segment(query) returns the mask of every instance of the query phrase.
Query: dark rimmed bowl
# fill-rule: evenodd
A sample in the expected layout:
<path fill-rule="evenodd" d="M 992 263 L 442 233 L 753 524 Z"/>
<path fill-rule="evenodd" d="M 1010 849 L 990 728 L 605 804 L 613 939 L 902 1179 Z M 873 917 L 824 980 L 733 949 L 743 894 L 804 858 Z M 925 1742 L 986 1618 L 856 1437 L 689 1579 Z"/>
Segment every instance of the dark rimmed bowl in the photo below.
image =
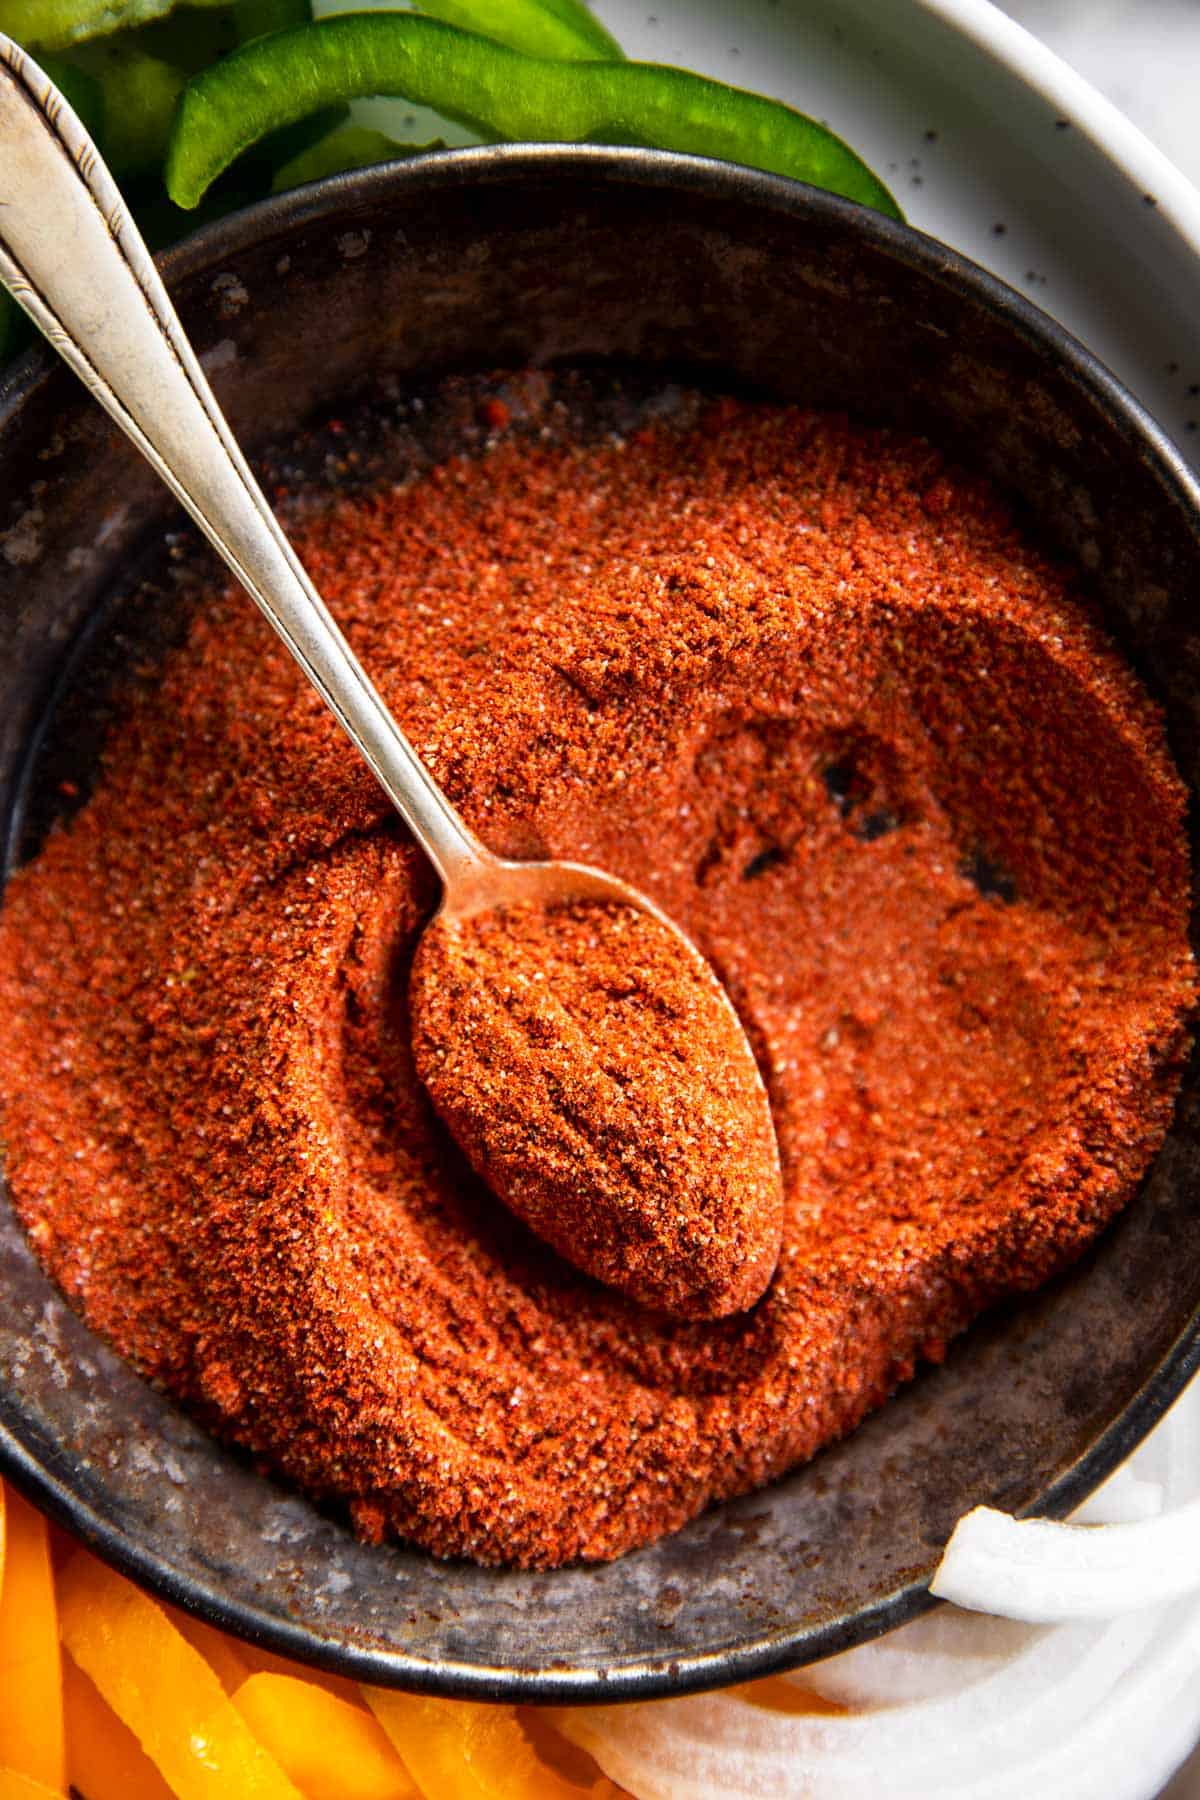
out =
<path fill-rule="evenodd" d="M 403 384 L 460 369 L 617 360 L 839 409 L 923 432 L 997 479 L 1045 540 L 1085 570 L 1117 636 L 1167 711 L 1175 754 L 1194 791 L 1200 767 L 1200 647 L 1192 596 L 1200 587 L 1200 493 L 1171 445 L 1114 379 L 1044 314 L 939 244 L 859 208 L 786 181 L 702 161 L 629 150 L 550 148 L 468 150 L 334 179 L 230 218 L 169 253 L 166 278 L 236 431 L 250 450 L 281 441 L 383 380 Z M 39 1270 L 5 1201 L 0 1200 L 0 1466 L 44 1508 L 127 1574 L 214 1623 L 291 1656 L 376 1682 L 481 1698 L 560 1701 L 647 1697 L 716 1685 L 828 1655 L 914 1616 L 953 1520 L 978 1501 L 1062 1514 L 1081 1500 L 1153 1426 L 1200 1360 L 1200 1147 L 1194 1070 L 1171 1135 L 1139 1197 L 1083 1263 L 1036 1299 L 987 1319 L 847 1441 L 770 1489 L 712 1510 L 674 1537 L 605 1567 L 532 1575 L 437 1562 L 417 1550 L 361 1547 L 344 1527 L 217 1445 L 86 1332 Z M 111 580 L 173 516 L 155 479 L 61 367 L 36 353 L 0 389 L 0 803 L 11 813 L 30 745 L 63 662 Z"/>

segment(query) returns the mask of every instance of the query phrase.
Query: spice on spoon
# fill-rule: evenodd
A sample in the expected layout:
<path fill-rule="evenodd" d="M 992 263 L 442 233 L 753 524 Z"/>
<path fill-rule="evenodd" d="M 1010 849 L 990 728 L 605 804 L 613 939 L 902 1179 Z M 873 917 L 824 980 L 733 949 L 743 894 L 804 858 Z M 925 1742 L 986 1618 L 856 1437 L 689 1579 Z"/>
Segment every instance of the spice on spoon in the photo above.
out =
<path fill-rule="evenodd" d="M 718 1318 L 747 1308 L 762 1296 L 778 1259 L 784 1198 L 767 1095 L 745 1050 L 742 1028 L 719 985 L 656 918 L 633 908 L 586 901 L 552 907 L 530 904 L 434 921 L 420 941 L 409 985 L 415 1065 L 438 1110 L 484 1180 L 541 1238 L 577 1267 L 649 1306 L 684 1316 Z"/>

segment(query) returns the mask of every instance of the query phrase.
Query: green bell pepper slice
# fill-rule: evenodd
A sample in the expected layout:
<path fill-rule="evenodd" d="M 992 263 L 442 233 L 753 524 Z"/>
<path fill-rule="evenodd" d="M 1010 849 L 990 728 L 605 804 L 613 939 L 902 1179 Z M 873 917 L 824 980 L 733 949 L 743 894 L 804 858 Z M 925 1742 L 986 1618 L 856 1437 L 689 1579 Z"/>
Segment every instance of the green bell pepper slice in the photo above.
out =
<path fill-rule="evenodd" d="M 147 53 L 138 42 L 106 39 L 80 46 L 73 54 L 76 77 L 94 81 L 99 91 L 99 117 L 85 120 L 111 170 L 119 179 L 162 168 L 177 102 L 187 80 L 187 72 L 162 58 Z"/>
<path fill-rule="evenodd" d="M 0 25 L 5 33 L 23 46 L 32 50 L 60 50 L 164 17 L 174 9 L 177 0 L 6 0 Z M 229 0 L 187 0 L 190 6 L 223 7 Z"/>
<path fill-rule="evenodd" d="M 565 61 L 598 60 L 624 60 L 624 53 L 618 43 L 580 0 L 417 0 L 419 13 L 478 34 L 527 55 Z"/>
<path fill-rule="evenodd" d="M 91 137 L 98 142 L 102 134 L 105 110 L 104 96 L 101 82 L 94 74 L 78 66 L 75 61 L 55 54 L 43 54 L 39 59 L 40 65 L 64 96 Z"/>
<path fill-rule="evenodd" d="M 244 42 L 311 20 L 312 14 L 310 0 L 234 0 L 232 14 L 238 41 Z"/>
<path fill-rule="evenodd" d="M 480 34 L 521 52 L 557 60 L 623 59 L 624 53 L 581 0 L 420 0 L 420 12 L 450 24 L 474 29 Z M 295 186 L 383 161 L 447 148 L 443 138 L 421 143 L 400 142 L 377 130 L 349 122 L 327 133 L 278 166 L 272 179 L 272 192 L 281 193 Z M 242 40 L 301 21 L 281 14 L 296 6 L 303 8 L 303 18 L 310 18 L 309 0 L 236 0 L 234 11 Z M 255 29 L 245 29 L 246 21 L 253 21 Z"/>
<path fill-rule="evenodd" d="M 179 206 L 194 207 L 218 175 L 261 136 L 333 102 L 384 93 L 427 106 L 493 140 L 638 144 L 735 161 L 808 182 L 898 218 L 901 213 L 886 187 L 850 148 L 825 127 L 785 105 L 682 70 L 635 62 L 563 62 L 529 57 L 497 43 L 418 14 L 345 12 L 247 44 L 188 84 L 179 103 L 166 166 L 167 191 Z"/>

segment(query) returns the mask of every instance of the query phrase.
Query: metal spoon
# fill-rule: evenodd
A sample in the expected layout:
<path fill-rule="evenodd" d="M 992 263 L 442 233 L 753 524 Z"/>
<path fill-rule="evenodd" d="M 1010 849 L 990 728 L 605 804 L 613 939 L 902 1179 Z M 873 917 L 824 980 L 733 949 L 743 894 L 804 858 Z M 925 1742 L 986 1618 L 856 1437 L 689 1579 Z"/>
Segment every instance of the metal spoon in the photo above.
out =
<path fill-rule="evenodd" d="M 596 900 L 639 910 L 670 931 L 733 1013 L 731 1004 L 698 950 L 646 895 L 597 869 L 561 861 L 516 862 L 495 857 L 480 842 L 439 789 L 390 715 L 307 576 L 257 485 L 217 405 L 147 250 L 98 151 L 51 79 L 14 43 L 0 34 L 0 280 L 166 482 L 267 617 L 364 758 L 443 880 L 442 920 L 528 903 L 551 906 Z M 736 1035 L 769 1122 L 767 1100 L 741 1025 Z M 771 1130 L 769 1137 L 778 1182 L 778 1150 Z"/>

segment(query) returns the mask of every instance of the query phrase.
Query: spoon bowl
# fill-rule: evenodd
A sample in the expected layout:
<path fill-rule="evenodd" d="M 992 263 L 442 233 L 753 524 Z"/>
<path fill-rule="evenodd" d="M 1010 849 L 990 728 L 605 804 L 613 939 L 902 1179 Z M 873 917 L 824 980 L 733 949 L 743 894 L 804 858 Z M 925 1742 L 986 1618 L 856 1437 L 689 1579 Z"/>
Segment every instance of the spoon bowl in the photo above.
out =
<path fill-rule="evenodd" d="M 415 1067 L 438 1112 L 483 1179 L 534 1232 L 576 1267 L 648 1307 L 689 1318 L 720 1318 L 751 1308 L 764 1294 L 779 1259 L 783 1224 L 783 1178 L 768 1095 L 739 1017 L 719 980 L 691 940 L 640 891 L 581 864 L 491 862 L 448 885 L 446 901 L 417 946 L 408 986 Z"/>
<path fill-rule="evenodd" d="M 522 905 L 550 908 L 585 902 L 624 906 L 649 915 L 674 935 L 684 949 L 707 969 L 707 964 L 688 936 L 650 898 L 634 886 L 589 865 L 562 860 L 522 861 L 489 856 L 476 868 L 469 869 L 447 887 L 438 913 L 443 919 L 464 920 L 490 910 Z"/>

